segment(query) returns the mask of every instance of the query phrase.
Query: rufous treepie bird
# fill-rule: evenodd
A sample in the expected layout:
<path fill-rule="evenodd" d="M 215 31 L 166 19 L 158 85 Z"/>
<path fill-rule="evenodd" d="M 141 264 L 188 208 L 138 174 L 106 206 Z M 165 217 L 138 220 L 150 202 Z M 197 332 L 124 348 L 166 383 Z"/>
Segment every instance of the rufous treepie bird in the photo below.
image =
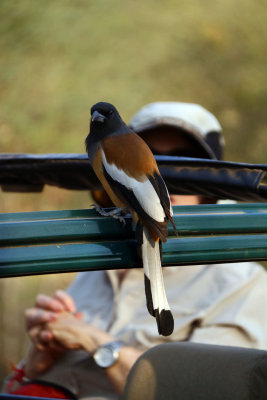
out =
<path fill-rule="evenodd" d="M 166 296 L 162 273 L 161 258 L 161 241 L 165 242 L 167 238 L 167 224 L 169 219 L 176 231 L 172 217 L 172 209 L 168 192 L 164 181 L 161 176 L 154 157 L 150 149 L 143 139 L 134 132 L 124 123 L 115 107 L 109 103 L 99 102 L 91 108 L 90 132 L 86 139 L 86 147 L 89 159 L 93 169 L 115 206 L 129 210 L 136 225 L 136 233 L 137 241 L 140 245 L 145 278 L 145 289 L 148 312 L 156 318 L 159 334 L 166 336 L 173 332 L 174 322 Z"/>

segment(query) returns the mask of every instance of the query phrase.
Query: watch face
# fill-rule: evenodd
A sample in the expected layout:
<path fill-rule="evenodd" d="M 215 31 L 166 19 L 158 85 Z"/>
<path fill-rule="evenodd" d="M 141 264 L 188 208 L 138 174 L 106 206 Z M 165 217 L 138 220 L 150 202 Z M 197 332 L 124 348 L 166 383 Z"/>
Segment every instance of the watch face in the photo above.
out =
<path fill-rule="evenodd" d="M 106 368 L 112 365 L 115 361 L 112 349 L 105 347 L 99 349 L 98 350 L 94 355 L 95 362 L 96 362 L 98 366 L 105 368 Z"/>
<path fill-rule="evenodd" d="M 107 368 L 111 366 L 118 360 L 119 356 L 119 351 L 121 347 L 125 346 L 124 342 L 123 342 L 119 340 L 114 341 L 106 344 L 99 347 L 93 355 L 93 357 L 97 365 L 103 368 Z"/>

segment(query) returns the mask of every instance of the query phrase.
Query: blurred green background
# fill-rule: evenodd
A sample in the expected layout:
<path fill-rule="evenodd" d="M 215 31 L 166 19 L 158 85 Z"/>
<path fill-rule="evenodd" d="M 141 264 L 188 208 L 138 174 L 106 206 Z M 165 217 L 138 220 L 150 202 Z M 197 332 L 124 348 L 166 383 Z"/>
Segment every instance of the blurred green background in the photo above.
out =
<path fill-rule="evenodd" d="M 126 122 L 144 104 L 154 101 L 181 101 L 199 103 L 215 114 L 223 126 L 227 145 L 225 160 L 259 163 L 267 163 L 267 118 L 265 109 L 267 104 L 267 9 L 265 1 L 255 0 L 203 0 L 199 2 L 188 0 L 149 0 L 145 1 L 135 0 L 122 1 L 116 0 L 49 0 L 45 1 L 27 0 L 14 1 L 0 0 L 0 100 L 0 152 L 35 153 L 84 152 L 84 140 L 88 132 L 90 106 L 98 101 L 108 101 L 115 104 Z M 57 286 L 64 287 L 73 275 L 57 276 L 4 279 L 0 283 L 0 309 L 2 361 L 0 365 L 0 379 L 8 372 L 10 359 L 15 363 L 23 356 L 27 343 L 23 326 L 23 309 L 31 305 L 35 296 L 40 290 L 52 293 Z M 87 207 L 90 200 L 87 192 L 73 192 L 47 187 L 43 194 L 22 194 L 0 193 L 0 212 L 31 211 Z"/>

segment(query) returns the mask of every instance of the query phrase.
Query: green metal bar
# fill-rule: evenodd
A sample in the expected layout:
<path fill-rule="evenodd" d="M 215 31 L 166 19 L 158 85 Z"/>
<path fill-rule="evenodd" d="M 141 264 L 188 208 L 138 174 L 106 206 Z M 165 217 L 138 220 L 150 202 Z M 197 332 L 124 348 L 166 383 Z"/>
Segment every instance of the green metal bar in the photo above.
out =
<path fill-rule="evenodd" d="M 27 243 L 65 242 L 69 241 L 90 240 L 99 240 L 133 238 L 131 219 L 126 217 L 127 224 L 124 228 L 116 219 L 97 216 L 95 210 L 69 210 L 61 211 L 34 213 L 24 213 L 0 214 L 0 245 L 9 245 Z M 190 206 L 174 207 L 174 221 L 180 235 L 211 235 L 245 233 L 263 233 L 267 232 L 267 206 L 261 205 L 234 205 L 220 206 L 216 205 Z M 169 223 L 169 235 L 175 235 L 171 226 Z"/>
<path fill-rule="evenodd" d="M 124 266 L 131 267 L 138 265 L 138 260 L 136 252 L 136 244 L 132 241 L 126 242 L 111 242 L 93 243 L 65 244 L 22 247 L 10 247 L 0 249 L 0 277 L 29 275 L 64 272 L 72 272 L 91 269 L 91 270 L 106 269 L 124 268 Z"/>
<path fill-rule="evenodd" d="M 267 258 L 267 234 L 257 235 L 240 235 L 218 236 L 212 236 L 208 238 L 202 237 L 194 237 L 168 240 L 163 246 L 163 265 L 203 264 L 244 261 L 263 260 Z"/>
<path fill-rule="evenodd" d="M 51 219 L 63 219 L 67 218 L 71 219 L 78 218 L 91 218 L 97 215 L 95 209 L 79 209 L 75 210 L 64 210 L 50 211 L 28 212 L 6 213 L 0 213 L 0 221 L 2 222 L 23 221 L 21 222 L 27 221 L 31 221 Z"/>
<path fill-rule="evenodd" d="M 111 218 L 99 218 L 70 219 L 58 220 L 54 219 L 37 221 L 13 222 L 8 222 L 0 223 L 0 245 L 11 245 L 14 243 L 19 244 L 31 242 L 32 243 L 66 241 L 75 241 L 83 239 L 88 240 L 104 240 L 111 237 L 116 238 L 120 238 L 124 236 L 128 237 L 133 236 L 130 219 L 124 229 L 123 229 L 119 222 Z"/>
<path fill-rule="evenodd" d="M 4 213 L 0 213 L 0 221 L 2 222 L 41 220 L 45 219 L 86 218 L 92 218 L 97 216 L 95 209 L 78 209 L 76 210 L 66 210 L 48 211 L 32 212 Z M 267 213 L 267 203 L 243 203 L 241 204 L 214 204 L 210 205 L 208 204 L 189 206 L 173 206 L 174 213 L 201 213 L 221 213 L 238 212 L 247 213 L 254 212 Z"/>
<path fill-rule="evenodd" d="M 73 244 L 65 244 L 22 247 L 9 247 L 0 249 L 0 277 L 6 277 L 49 273 L 70 272 L 88 270 L 105 269 L 128 268 L 140 267 L 140 261 L 137 256 L 136 249 L 136 245 L 134 241 L 124 241 L 120 242 L 85 243 Z M 176 265 L 214 263 L 230 262 L 252 260 L 262 260 L 267 258 L 267 234 L 260 235 L 250 235 L 222 236 L 206 238 L 201 237 L 169 239 L 163 246 L 163 265 Z"/>
<path fill-rule="evenodd" d="M 0 277 L 76 271 L 94 269 L 132 268 L 141 265 L 136 253 L 136 246 L 130 217 L 125 228 L 117 221 L 111 218 L 105 218 L 96 214 L 95 210 L 64 210 L 43 212 L 0 214 Z M 209 205 L 174 207 L 174 218 L 179 234 L 179 238 L 170 238 L 163 246 L 163 260 L 165 265 L 177 265 L 249 260 L 263 260 L 267 258 L 267 205 L 261 204 Z M 172 226 L 168 234 L 173 235 Z"/>

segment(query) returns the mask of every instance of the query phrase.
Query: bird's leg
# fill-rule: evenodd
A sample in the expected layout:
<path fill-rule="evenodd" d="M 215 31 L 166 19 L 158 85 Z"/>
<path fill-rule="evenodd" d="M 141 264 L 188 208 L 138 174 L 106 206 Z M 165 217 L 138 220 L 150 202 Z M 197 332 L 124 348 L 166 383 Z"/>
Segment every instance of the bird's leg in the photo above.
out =
<path fill-rule="evenodd" d="M 122 207 L 114 208 L 109 211 L 107 211 L 103 208 L 94 204 L 90 205 L 96 210 L 96 212 L 102 216 L 109 217 L 111 217 L 115 219 L 118 219 L 125 227 L 126 223 L 124 216 L 128 213 L 128 211 L 126 207 Z"/>

